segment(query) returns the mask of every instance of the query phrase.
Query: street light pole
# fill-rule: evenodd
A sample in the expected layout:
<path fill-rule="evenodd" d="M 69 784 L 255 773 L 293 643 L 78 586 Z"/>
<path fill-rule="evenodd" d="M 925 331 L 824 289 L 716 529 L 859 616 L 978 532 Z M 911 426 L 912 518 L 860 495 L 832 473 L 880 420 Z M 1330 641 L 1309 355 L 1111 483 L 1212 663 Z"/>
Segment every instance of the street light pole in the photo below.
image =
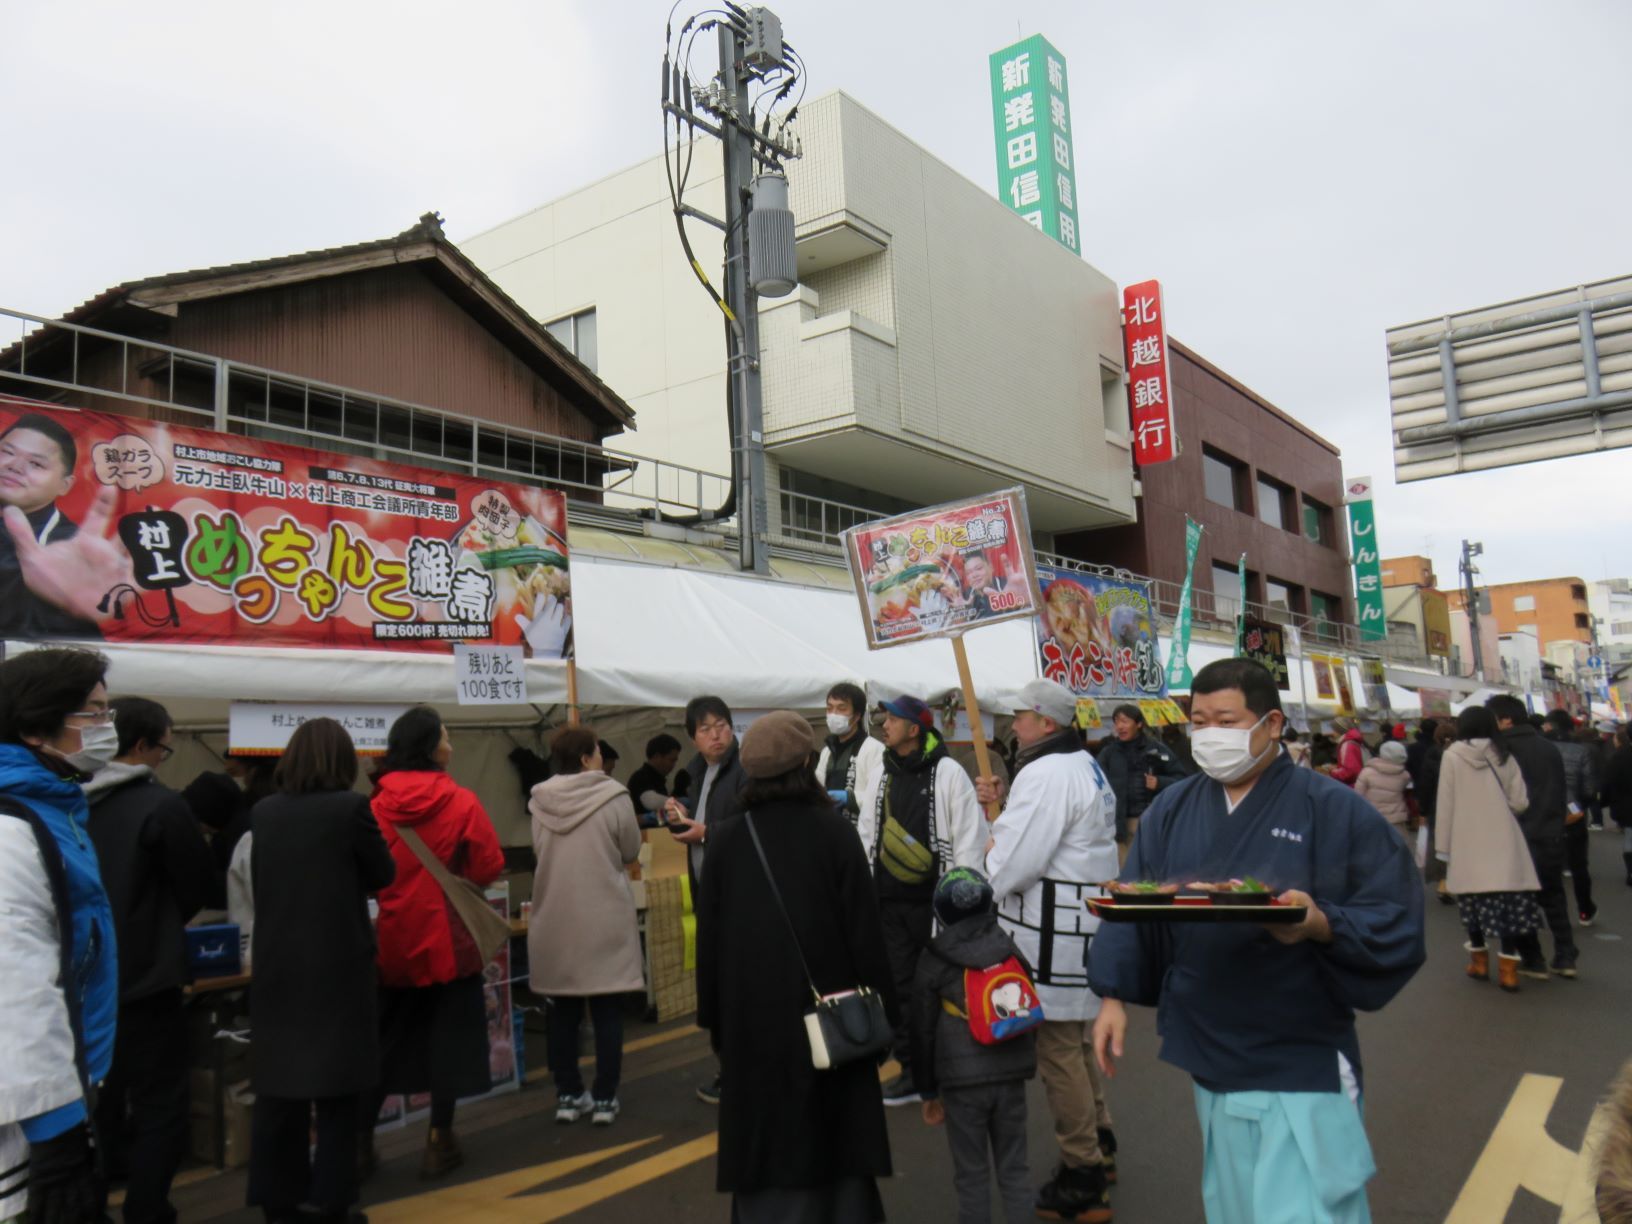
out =
<path fill-rule="evenodd" d="M 1475 583 L 1477 568 L 1473 563 L 1473 558 L 1482 554 L 1483 548 L 1482 543 L 1463 540 L 1459 565 L 1459 572 L 1463 585 L 1465 607 L 1469 623 L 1474 677 L 1484 679 L 1484 668 L 1479 620 L 1478 594 Z"/>

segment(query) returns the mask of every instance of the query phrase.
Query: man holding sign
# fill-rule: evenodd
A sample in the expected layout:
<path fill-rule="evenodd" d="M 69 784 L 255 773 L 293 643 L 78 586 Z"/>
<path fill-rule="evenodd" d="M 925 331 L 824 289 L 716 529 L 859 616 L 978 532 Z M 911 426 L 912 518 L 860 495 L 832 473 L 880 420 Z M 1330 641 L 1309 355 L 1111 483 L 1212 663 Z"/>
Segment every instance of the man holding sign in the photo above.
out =
<path fill-rule="evenodd" d="M 967 773 L 950 755 L 935 730 L 931 709 L 918 698 L 902 697 L 882 704 L 885 759 L 883 771 L 861 804 L 857 830 L 871 858 L 886 949 L 900 998 L 909 998 L 918 961 L 931 936 L 933 891 L 941 874 L 955 866 L 980 867 L 988 831 Z M 904 1007 L 896 1033 L 895 1054 L 902 1072 L 883 1087 L 885 1105 L 900 1105 L 919 1101 L 910 1068 L 911 1018 Z"/>

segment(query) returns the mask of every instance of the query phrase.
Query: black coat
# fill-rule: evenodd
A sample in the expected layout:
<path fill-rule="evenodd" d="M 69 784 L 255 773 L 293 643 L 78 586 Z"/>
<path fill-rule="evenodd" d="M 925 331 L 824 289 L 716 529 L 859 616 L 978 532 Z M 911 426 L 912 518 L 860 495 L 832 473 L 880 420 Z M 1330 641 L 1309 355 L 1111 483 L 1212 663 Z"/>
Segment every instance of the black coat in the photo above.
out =
<path fill-rule="evenodd" d="M 91 790 L 88 829 L 96 849 L 102 876 L 114 914 L 121 1000 L 126 1003 L 183 986 L 189 979 L 184 931 L 186 923 L 223 891 L 213 855 L 188 806 L 178 794 L 145 772 L 111 788 Z"/>
<path fill-rule="evenodd" d="M 739 814 L 738 796 L 747 781 L 740 759 L 740 743 L 733 741 L 729 753 L 722 763 L 709 793 L 707 808 L 702 816 L 707 832 L 707 841 L 703 848 L 703 862 L 706 867 L 715 839 L 727 824 Z M 685 767 L 688 777 L 683 802 L 693 819 L 697 819 L 699 802 L 708 767 L 706 761 L 699 752 Z M 695 856 L 688 845 L 687 864 L 694 896 L 698 887 L 697 873 L 693 869 Z"/>
<path fill-rule="evenodd" d="M 1610 756 L 1602 777 L 1601 787 L 1604 803 L 1609 806 L 1612 817 L 1623 829 L 1632 827 L 1632 747 L 1622 747 L 1615 750 Z"/>
<path fill-rule="evenodd" d="M 1113 737 L 1108 740 L 1097 759 L 1116 797 L 1117 839 L 1126 840 L 1129 820 L 1140 817 L 1161 791 L 1191 775 L 1168 747 L 1147 734 L 1143 733 L 1127 743 Z M 1149 790 L 1144 782 L 1146 773 L 1153 773 L 1158 781 L 1156 790 Z"/>
<path fill-rule="evenodd" d="M 717 1187 L 723 1192 L 809 1188 L 854 1176 L 888 1176 L 892 1167 L 877 1067 L 868 1059 L 820 1072 L 813 1067 L 803 1016 L 812 1007 L 812 993 L 743 819 L 733 819 L 712 836 L 697 905 L 698 1024 L 709 1030 L 721 1064 Z M 755 812 L 754 821 L 815 981 L 823 995 L 864 985 L 883 995 L 893 1024 L 898 1012 L 867 860 L 853 827 L 825 799 L 768 804 Z"/>
<path fill-rule="evenodd" d="M 1501 733 L 1502 741 L 1518 764 L 1529 795 L 1529 806 L 1517 818 L 1528 840 L 1544 842 L 1564 835 L 1567 794 L 1564 762 L 1557 746 L 1528 723 L 1520 723 Z"/>
<path fill-rule="evenodd" d="M 379 1060 L 374 933 L 368 917 L 367 897 L 392 881 L 396 869 L 365 796 L 352 791 L 270 796 L 256 805 L 250 858 L 256 910 L 252 952 L 251 1065 L 255 1092 L 275 1097 L 313 1099 L 348 1095 L 372 1087 L 378 1078 Z"/>
<path fill-rule="evenodd" d="M 991 1046 L 976 1042 L 969 1026 L 964 970 L 991 968 L 1013 955 L 1031 975 L 1032 969 L 993 912 L 964 919 L 940 931 L 921 955 L 915 976 L 911 1006 L 913 1056 L 911 1064 L 915 1089 L 929 1097 L 943 1089 L 1031 1079 L 1036 1069 L 1036 1033 L 1032 1030 Z M 965 1013 L 961 1016 L 948 1013 L 943 1001 Z"/>

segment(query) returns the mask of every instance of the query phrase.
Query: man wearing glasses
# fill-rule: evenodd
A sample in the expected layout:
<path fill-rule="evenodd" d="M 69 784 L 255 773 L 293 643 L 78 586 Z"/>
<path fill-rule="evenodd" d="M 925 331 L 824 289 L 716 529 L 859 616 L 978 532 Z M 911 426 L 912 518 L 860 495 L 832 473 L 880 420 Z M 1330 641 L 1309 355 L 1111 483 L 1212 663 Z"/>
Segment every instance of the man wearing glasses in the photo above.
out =
<path fill-rule="evenodd" d="M 172 721 L 163 705 L 138 697 L 120 697 L 111 702 L 113 758 L 82 785 L 90 804 L 89 829 L 113 912 L 119 960 L 119 1011 L 113 1062 L 96 1104 L 98 1131 L 110 1180 L 128 1179 L 125 1207 L 127 1220 L 174 1218 L 167 1195 L 189 1143 L 189 1068 L 183 990 L 188 978 L 184 927 L 205 904 L 223 904 L 222 884 L 213 855 L 186 801 L 155 779 L 154 770 L 172 754 Z"/>
<path fill-rule="evenodd" d="M 693 898 L 705 866 L 706 841 L 711 830 L 717 833 L 721 823 L 739 815 L 737 797 L 747 779 L 740 762 L 730 707 L 718 696 L 701 696 L 687 703 L 684 726 L 699 752 L 686 768 L 690 781 L 687 796 L 669 799 L 663 808 L 665 822 L 675 840 L 687 846 L 689 875 Z M 698 1098 L 708 1104 L 719 1104 L 719 1076 L 717 1071 L 711 1081 L 697 1088 Z"/>

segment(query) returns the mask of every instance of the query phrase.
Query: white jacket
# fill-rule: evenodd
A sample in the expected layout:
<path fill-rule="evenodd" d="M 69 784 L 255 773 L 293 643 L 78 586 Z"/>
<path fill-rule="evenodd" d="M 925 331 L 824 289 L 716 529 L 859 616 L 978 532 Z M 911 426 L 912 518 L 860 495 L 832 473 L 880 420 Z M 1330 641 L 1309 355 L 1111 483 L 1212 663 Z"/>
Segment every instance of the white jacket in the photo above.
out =
<path fill-rule="evenodd" d="M 0 1174 L 27 1161 L 28 1145 L 17 1123 L 80 1099 L 82 1095 L 67 1004 L 60 983 L 60 947 L 57 917 L 42 855 L 30 824 L 20 819 L 0 818 L 0 983 L 0 1033 L 5 1034 L 5 1056 L 0 1058 Z M 0 1220 L 22 1212 L 26 1195 L 5 1192 L 17 1179 L 0 1179 Z"/>
<path fill-rule="evenodd" d="M 994 843 L 984 862 L 997 900 L 1000 921 L 1031 964 L 1046 1020 L 1090 1020 L 1099 1014 L 1099 999 L 1088 989 L 1085 956 L 1088 941 L 1100 923 L 1084 906 L 1085 895 L 1100 895 L 1100 884 L 1119 875 L 1119 860 L 1115 837 L 1115 798 L 1102 771 L 1089 752 L 1047 754 L 1027 763 L 1014 780 L 1004 811 L 990 829 Z"/>
<path fill-rule="evenodd" d="M 935 827 L 931 832 L 932 847 L 939 861 L 938 870 L 943 873 L 955 865 L 980 868 L 989 829 L 978 802 L 972 781 L 963 767 L 949 757 L 944 757 L 936 764 L 933 783 Z M 858 793 L 859 807 L 857 830 L 871 863 L 875 861 L 882 830 L 883 779 L 887 776 L 880 757 L 880 766 L 865 795 Z"/>
<path fill-rule="evenodd" d="M 850 776 L 847 788 L 857 797 L 858 813 L 851 821 L 859 826 L 860 810 L 865 810 L 866 798 L 872 794 L 883 772 L 885 747 L 881 741 L 869 735 L 865 736 L 851 761 Z M 831 749 L 824 743 L 815 768 L 817 780 L 825 787 Z"/>

